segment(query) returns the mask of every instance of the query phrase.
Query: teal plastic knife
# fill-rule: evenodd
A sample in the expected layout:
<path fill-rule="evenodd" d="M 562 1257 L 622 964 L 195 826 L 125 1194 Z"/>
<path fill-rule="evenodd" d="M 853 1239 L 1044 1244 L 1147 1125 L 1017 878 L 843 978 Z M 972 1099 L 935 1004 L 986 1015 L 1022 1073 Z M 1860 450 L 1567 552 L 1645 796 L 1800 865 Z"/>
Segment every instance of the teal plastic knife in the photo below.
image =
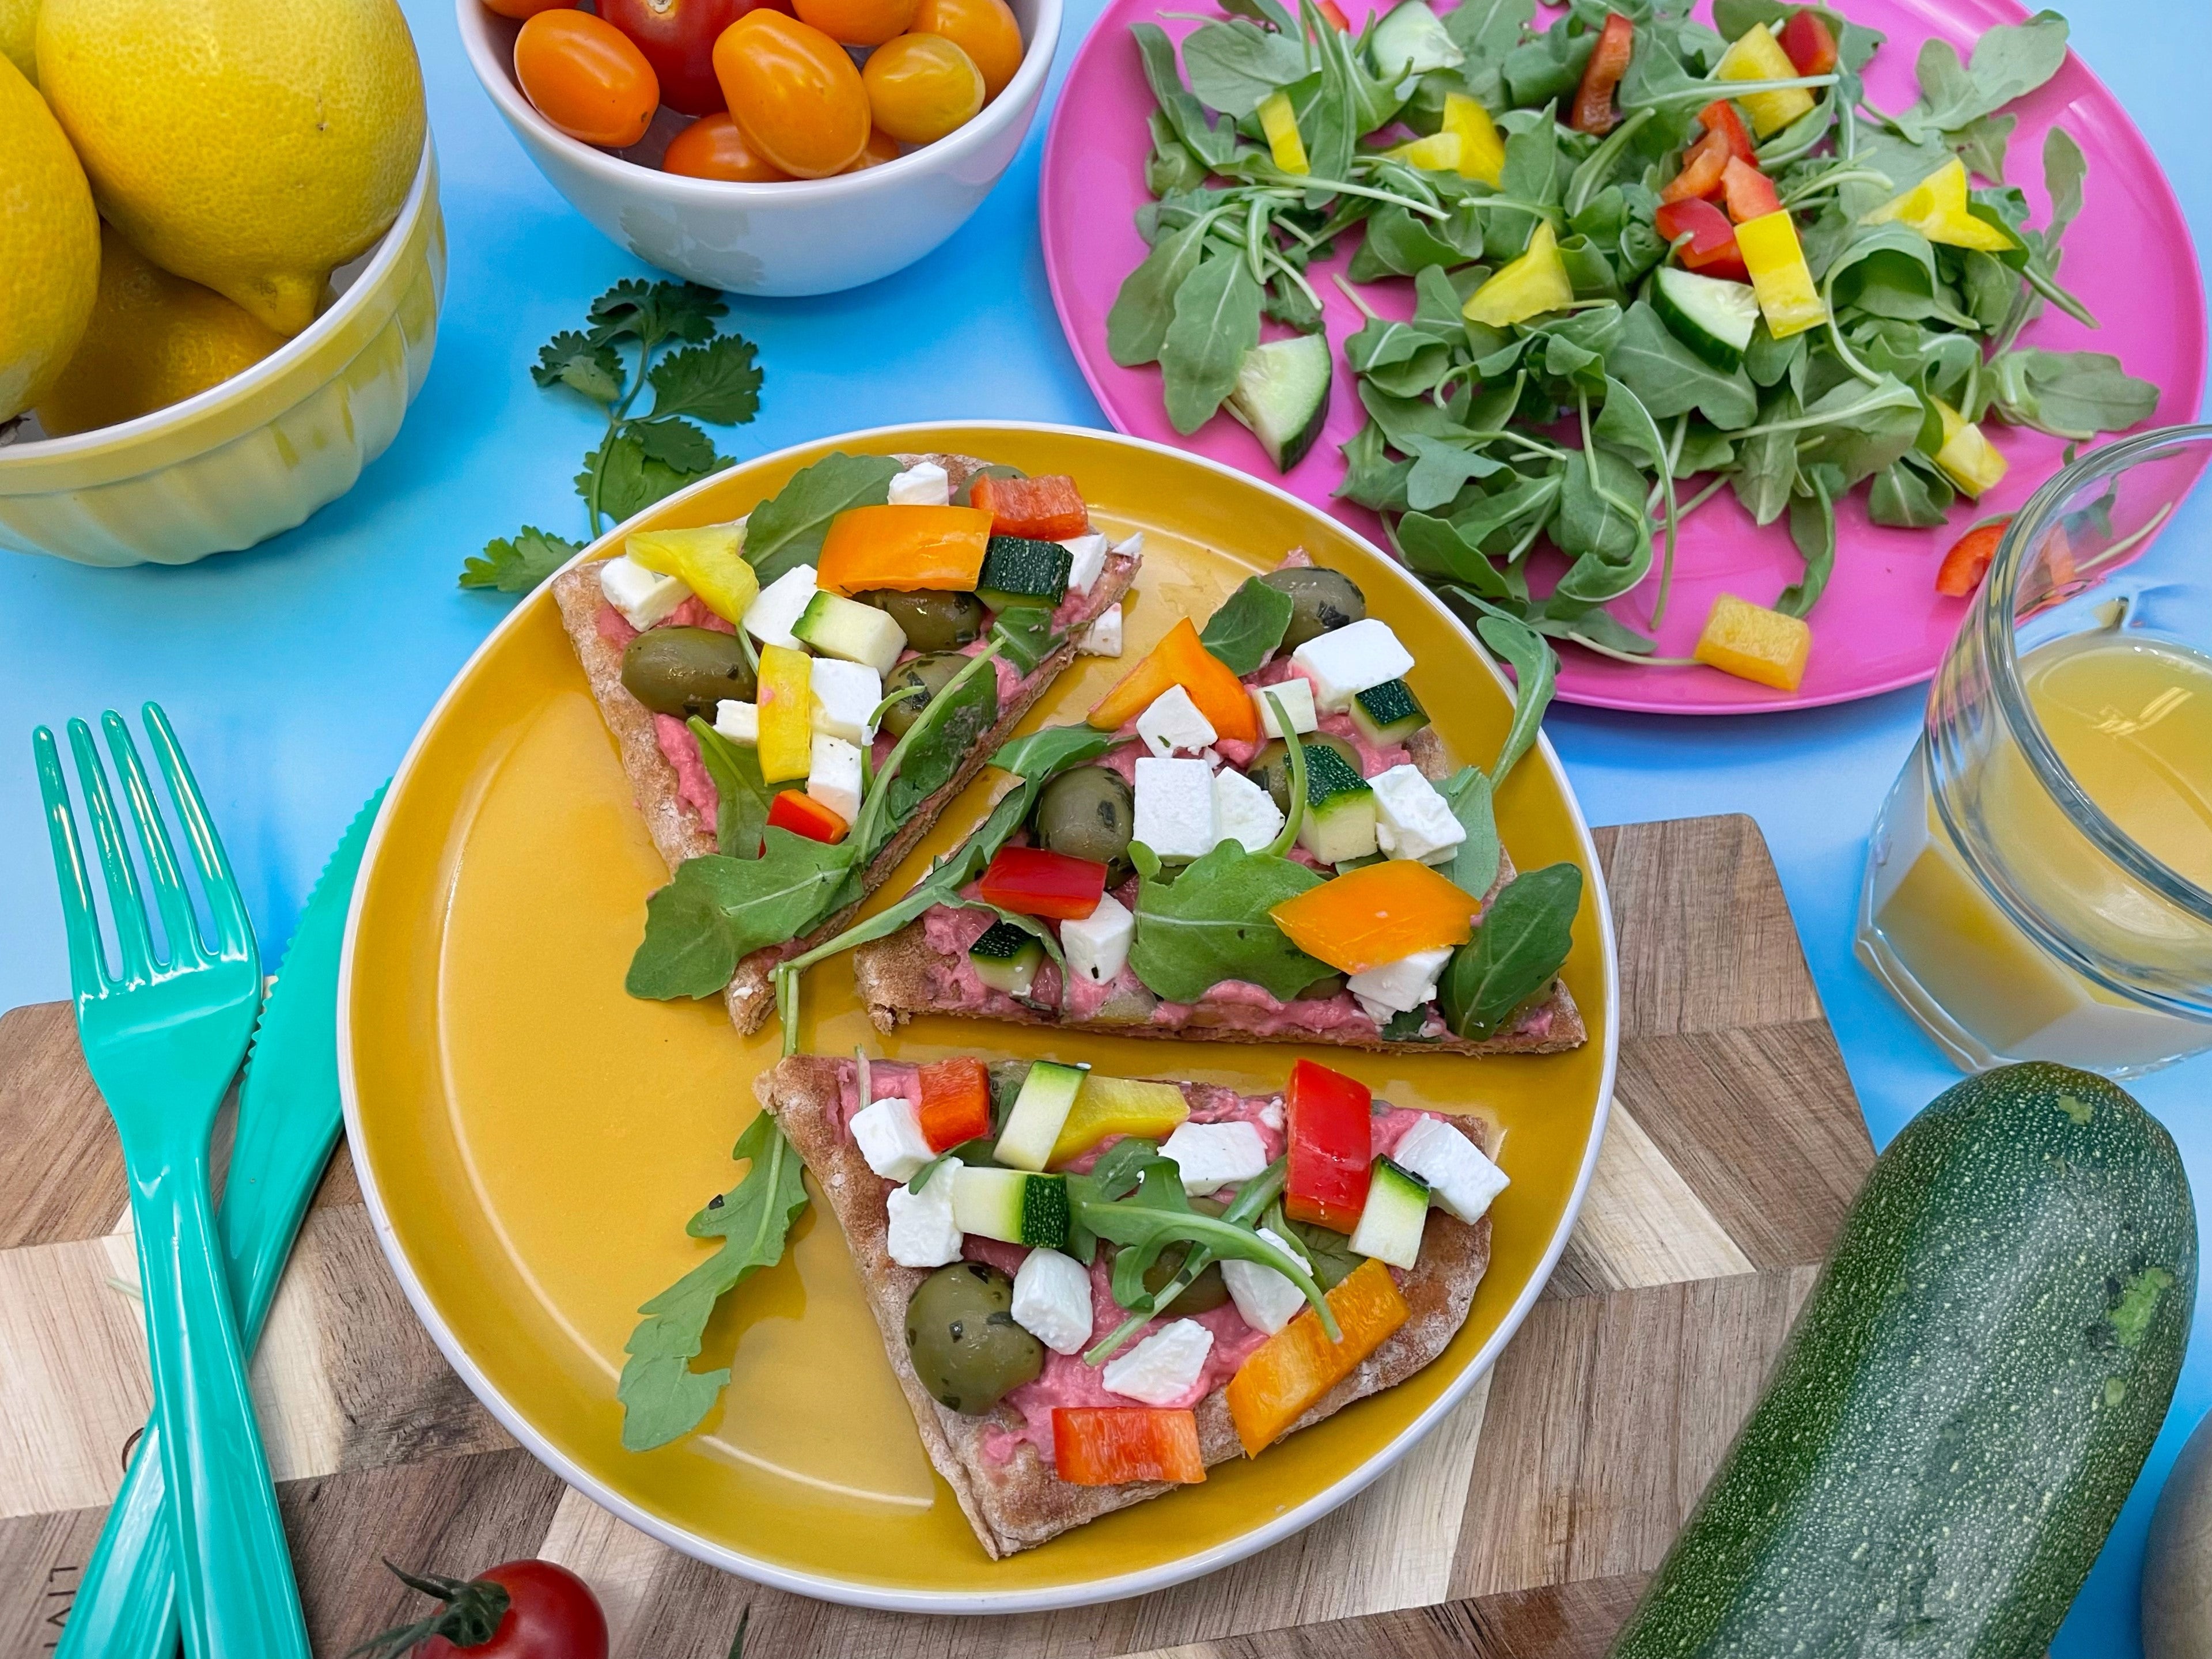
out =
<path fill-rule="evenodd" d="M 240 1090 L 237 1127 L 218 1220 L 227 1279 L 246 1351 L 255 1346 L 301 1220 L 341 1130 L 342 1111 L 337 1072 L 337 1012 L 339 962 L 351 896 L 368 834 L 385 792 L 380 787 L 349 825 L 312 891 L 276 982 L 261 1011 Z M 57 1651 L 57 1659 L 173 1659 L 180 1636 L 170 1528 L 164 1524 L 165 1481 L 155 1425 L 149 1422 L 131 1457 L 121 1489 L 77 1588 Z"/>

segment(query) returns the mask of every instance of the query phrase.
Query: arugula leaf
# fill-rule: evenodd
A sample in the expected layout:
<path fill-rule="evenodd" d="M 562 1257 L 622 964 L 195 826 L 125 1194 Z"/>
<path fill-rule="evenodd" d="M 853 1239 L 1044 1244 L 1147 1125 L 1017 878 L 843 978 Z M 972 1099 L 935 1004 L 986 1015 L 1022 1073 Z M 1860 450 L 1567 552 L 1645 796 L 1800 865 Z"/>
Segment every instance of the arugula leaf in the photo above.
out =
<path fill-rule="evenodd" d="M 538 361 L 530 372 L 534 381 L 544 390 L 564 384 L 599 404 L 612 404 L 622 396 L 625 373 L 620 355 L 611 344 L 595 341 L 576 331 L 563 331 L 540 349 Z"/>
<path fill-rule="evenodd" d="M 1446 31 L 1466 58 L 1456 72 L 1467 91 L 1492 109 L 1500 107 L 1504 95 L 1504 68 L 1508 57 L 1534 18 L 1534 0 L 1461 0 L 1461 4 L 1440 15 Z"/>
<path fill-rule="evenodd" d="M 763 587 L 796 566 L 817 562 L 830 519 L 850 507 L 884 504 L 890 482 L 902 470 L 898 462 L 889 456 L 849 454 L 837 451 L 795 473 L 781 491 L 753 509 L 746 522 L 744 551 Z"/>
<path fill-rule="evenodd" d="M 1806 563 L 1805 574 L 1800 580 L 1783 589 L 1772 607 L 1782 614 L 1802 617 L 1808 615 L 1825 588 L 1833 568 L 1837 548 L 1837 524 L 1832 480 L 1841 476 L 1832 465 L 1821 463 L 1808 470 L 1813 495 L 1793 497 L 1790 507 L 1790 530 L 1794 543 Z"/>
<path fill-rule="evenodd" d="M 1802 447 L 1798 457 L 1801 471 L 1824 461 L 1840 470 L 1845 489 L 1875 475 L 1904 457 L 1913 447 L 1927 412 L 1918 393 L 1891 376 L 1871 386 L 1859 380 L 1846 381 L 1814 401 L 1799 418 L 1805 428 L 1818 434 L 1815 441 Z"/>
<path fill-rule="evenodd" d="M 1314 1279 L 1325 1291 L 1332 1290 L 1360 1265 L 1364 1259 L 1351 1250 L 1346 1236 L 1320 1226 L 1291 1221 L 1279 1211 L 1265 1224 L 1279 1236 L 1293 1242 L 1306 1257 Z"/>
<path fill-rule="evenodd" d="M 1455 951 L 1440 982 L 1439 999 L 1448 1026 L 1462 1039 L 1480 1042 L 1499 1032 L 1524 1004 L 1547 988 L 1571 950 L 1571 927 L 1581 901 L 1582 872 L 1571 864 L 1561 863 L 1516 875 L 1487 907 L 1470 941 Z"/>
<path fill-rule="evenodd" d="M 2065 58 L 2068 34 L 2067 21 L 2056 11 L 2044 10 L 2021 25 L 2000 25 L 1986 29 L 1976 43 L 1967 63 L 1962 64 L 1954 46 L 1938 37 L 1923 43 L 1916 64 L 1922 95 L 1913 106 L 1893 118 L 1907 139 L 1918 140 L 1933 132 L 1954 132 L 2045 83 L 2058 71 Z"/>
<path fill-rule="evenodd" d="M 694 715 L 687 723 L 698 744 L 700 756 L 718 792 L 717 842 L 719 852 L 743 860 L 759 857 L 773 793 L 763 777 L 756 750 L 731 743 L 704 720 Z"/>
<path fill-rule="evenodd" d="M 1471 765 L 1462 768 L 1443 784 L 1439 790 L 1466 834 L 1443 872 L 1461 889 L 1479 900 L 1487 895 L 1499 871 L 1503 850 L 1495 820 L 1492 784 L 1482 769 Z"/>
<path fill-rule="evenodd" d="M 1948 480 L 1932 470 L 1915 465 L 1909 456 L 1876 475 L 1868 497 L 1868 515 L 1872 523 L 1887 526 L 1920 529 L 1930 528 L 1945 524 L 1948 510 L 1955 499 L 1955 490 Z"/>
<path fill-rule="evenodd" d="M 921 802 L 951 780 L 978 741 L 997 720 L 1000 708 L 995 672 L 988 665 L 981 672 L 963 672 L 933 696 L 889 757 L 876 786 L 884 799 L 880 814 L 871 814 L 865 805 L 854 833 L 864 843 L 862 860 L 870 860 L 910 817 Z"/>
<path fill-rule="evenodd" d="M 782 1259 L 790 1228 L 810 1202 L 802 1180 L 803 1164 L 770 1115 L 763 1110 L 738 1138 L 732 1156 L 750 1162 L 745 1176 L 690 1218 L 685 1231 L 693 1237 L 721 1239 L 718 1252 L 639 1308 L 644 1317 L 625 1346 L 626 1359 L 617 1392 L 624 1410 L 623 1444 L 638 1452 L 665 1444 L 694 1429 L 705 1419 L 731 1377 L 729 1368 L 696 1373 L 689 1365 L 702 1347 L 705 1328 L 719 1299 L 757 1270 Z"/>
<path fill-rule="evenodd" d="M 1079 724 L 1048 727 L 1010 740 L 991 756 L 988 765 L 1012 773 L 1026 781 L 1041 782 L 1073 766 L 1086 763 L 1105 754 L 1117 741 L 1115 734 Z"/>
<path fill-rule="evenodd" d="M 1609 372 L 1632 390 L 1656 419 L 1668 419 L 1694 409 L 1722 429 L 1733 430 L 1751 425 L 1757 416 L 1757 398 L 1750 381 L 1741 370 L 1723 375 L 1696 356 L 1674 337 L 1647 301 L 1639 300 L 1628 308 L 1620 337 L 1607 358 Z"/>
<path fill-rule="evenodd" d="M 592 301 L 589 310 L 590 337 L 596 343 L 628 338 L 653 344 L 668 338 L 695 344 L 709 339 L 715 333 L 715 320 L 726 314 L 727 307 L 719 291 L 687 282 L 647 282 L 635 278 L 623 280 Z"/>
<path fill-rule="evenodd" d="M 1301 42 L 1292 34 L 1265 32 L 1249 21 L 1235 19 L 1226 22 L 1203 24 L 1183 40 L 1182 56 L 1192 92 L 1210 108 L 1236 117 L 1250 116 L 1265 98 L 1303 78 L 1310 72 Z"/>
<path fill-rule="evenodd" d="M 1157 361 L 1173 318 L 1176 297 L 1185 280 L 1197 268 L 1214 215 L 1204 213 L 1155 241 L 1146 257 L 1122 283 L 1107 318 L 1108 350 L 1112 361 L 1123 367 L 1134 367 Z"/>
<path fill-rule="evenodd" d="M 1024 675 L 1030 674 L 1054 647 L 1053 610 L 1042 605 L 1011 605 L 995 614 L 992 628 L 993 637 L 1002 644 L 1002 654 Z"/>
<path fill-rule="evenodd" d="M 1251 854 L 1230 839 L 1188 865 L 1172 880 L 1164 879 L 1160 862 L 1149 847 L 1133 842 L 1130 852 L 1140 879 L 1130 966 L 1144 986 L 1168 1001 L 1195 1002 L 1214 986 L 1230 979 L 1255 983 L 1285 1002 L 1331 970 L 1295 946 L 1268 916 L 1272 908 L 1320 884 L 1323 878 L 1305 866 L 1273 854 Z"/>
<path fill-rule="evenodd" d="M 2118 357 L 2101 353 L 2029 349 L 2006 352 L 1992 360 L 1988 367 L 1995 386 L 1991 407 L 1998 418 L 2012 425 L 2029 426 L 2057 436 L 2087 441 L 2100 433 L 2122 431 L 2154 416 L 2160 396 L 2157 386 L 2127 374 Z"/>
<path fill-rule="evenodd" d="M 752 951 L 805 933 L 842 887 L 855 861 L 853 838 L 832 846 L 768 827 L 761 857 L 744 860 L 718 853 L 690 859 L 679 866 L 672 882 L 648 899 L 646 933 L 629 970 L 624 988 L 633 996 L 654 1000 L 706 997 L 726 988 L 741 959 Z"/>
<path fill-rule="evenodd" d="M 1295 609 L 1290 596 L 1255 576 L 1247 578 L 1209 619 L 1200 635 L 1201 645 L 1239 677 L 1255 672 L 1281 644 Z"/>
<path fill-rule="evenodd" d="M 1233 386 L 1244 353 L 1258 343 L 1261 290 L 1241 253 L 1217 252 L 1206 256 L 1176 290 L 1171 319 L 1160 349 L 1165 407 L 1172 424 L 1184 436 L 1194 433 L 1214 415 Z"/>
<path fill-rule="evenodd" d="M 655 392 L 654 416 L 689 416 L 719 425 L 748 422 L 757 415 L 763 378 L 753 344 L 739 335 L 721 335 L 706 343 L 691 346 L 665 357 L 650 369 L 648 378 Z"/>
<path fill-rule="evenodd" d="M 1490 776 L 1501 787 L 1536 740 L 1541 721 L 1555 692 L 1558 656 L 1533 629 L 1516 619 L 1492 613 L 1482 617 L 1476 628 L 1484 643 L 1516 670 L 1516 691 L 1512 722 Z"/>
<path fill-rule="evenodd" d="M 506 593 L 527 593 L 549 577 L 579 550 L 575 544 L 526 525 L 510 540 L 498 538 L 488 542 L 482 555 L 467 557 L 458 584 L 464 588 L 493 588 Z"/>

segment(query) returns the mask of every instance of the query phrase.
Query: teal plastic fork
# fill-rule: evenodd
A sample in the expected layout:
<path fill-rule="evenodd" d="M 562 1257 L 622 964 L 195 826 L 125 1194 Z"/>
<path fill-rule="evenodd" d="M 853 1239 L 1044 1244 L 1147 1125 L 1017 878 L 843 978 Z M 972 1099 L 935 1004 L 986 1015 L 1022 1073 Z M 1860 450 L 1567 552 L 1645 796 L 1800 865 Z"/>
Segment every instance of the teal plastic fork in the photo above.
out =
<path fill-rule="evenodd" d="M 106 884 L 121 974 L 111 974 L 55 738 L 41 726 L 33 745 L 61 893 L 78 1027 L 88 1068 L 118 1126 L 128 1180 L 186 1652 L 193 1659 L 309 1659 L 309 1650 L 276 1498 L 256 1425 L 213 1220 L 207 1148 L 215 1115 L 241 1062 L 263 992 L 256 939 L 220 841 L 167 717 L 150 702 L 143 715 L 213 920 L 215 940 L 203 937 L 177 859 L 126 724 L 112 710 L 101 720 L 134 821 L 164 934 L 167 958 L 158 960 L 139 884 L 90 727 L 73 719 L 67 730 Z"/>

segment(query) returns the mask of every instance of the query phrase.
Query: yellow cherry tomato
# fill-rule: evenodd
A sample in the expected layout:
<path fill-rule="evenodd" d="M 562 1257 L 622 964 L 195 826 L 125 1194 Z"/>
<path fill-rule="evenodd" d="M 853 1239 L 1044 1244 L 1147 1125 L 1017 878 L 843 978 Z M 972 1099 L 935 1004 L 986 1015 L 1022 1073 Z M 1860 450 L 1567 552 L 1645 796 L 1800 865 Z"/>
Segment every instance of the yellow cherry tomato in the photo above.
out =
<path fill-rule="evenodd" d="M 898 142 L 879 130 L 872 129 L 869 141 L 859 156 L 843 170 L 848 173 L 860 171 L 898 159 L 903 152 Z"/>
<path fill-rule="evenodd" d="M 640 49 L 612 25 L 589 12 L 556 9 L 539 12 L 526 20 L 514 44 L 516 78 L 534 107 L 559 131 L 582 142 L 607 149 L 623 149 L 641 139 L 659 104 L 658 77 Z"/>
<path fill-rule="evenodd" d="M 721 33 L 713 49 L 714 67 L 732 117 L 754 151 L 787 173 L 799 178 L 824 178 L 842 171 L 863 151 L 870 135 L 870 102 L 860 75 L 844 48 L 817 27 L 766 9 L 751 11 Z"/>
<path fill-rule="evenodd" d="M 793 8 L 799 18 L 845 45 L 874 46 L 889 40 L 909 28 L 918 0 L 793 0 Z"/>
<path fill-rule="evenodd" d="M 972 59 L 983 77 L 987 99 L 995 98 L 1018 70 L 1025 51 L 1018 24 L 1005 0 L 921 0 L 910 27 L 914 33 L 943 36 L 961 47 Z"/>
<path fill-rule="evenodd" d="M 753 150 L 738 125 L 725 111 L 702 117 L 672 140 L 663 159 L 664 171 L 696 178 L 741 182 L 787 181 L 792 176 Z"/>
<path fill-rule="evenodd" d="M 975 62 L 954 41 L 933 34 L 903 34 L 884 44 L 870 55 L 862 75 L 876 127 L 902 143 L 920 145 L 934 142 L 966 123 L 982 107 L 986 97 L 984 81 Z"/>

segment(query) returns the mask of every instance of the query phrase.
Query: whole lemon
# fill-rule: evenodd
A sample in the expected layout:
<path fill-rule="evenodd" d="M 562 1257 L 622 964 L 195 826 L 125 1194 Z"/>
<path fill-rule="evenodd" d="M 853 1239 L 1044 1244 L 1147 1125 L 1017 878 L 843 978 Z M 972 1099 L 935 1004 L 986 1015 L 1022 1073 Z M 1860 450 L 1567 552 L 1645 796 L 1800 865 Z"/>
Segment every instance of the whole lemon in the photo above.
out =
<path fill-rule="evenodd" d="M 313 320 L 331 270 L 368 249 L 395 220 L 421 160 L 425 125 L 422 82 L 410 34 L 395 0 L 43 0 L 36 38 L 40 85 L 82 160 L 102 214 L 155 264 L 225 295 L 281 334 L 295 335 Z"/>
<path fill-rule="evenodd" d="M 286 343 L 283 337 L 222 295 L 154 266 L 110 225 L 101 225 L 99 287 L 84 339 L 62 374 L 35 407 L 40 423 L 49 435 L 64 435 L 118 423 L 168 406 L 219 384 L 262 360 Z"/>
<path fill-rule="evenodd" d="M 98 222 L 85 173 L 40 92 L 5 58 L 0 58 L 0 421 L 12 417 L 37 401 L 68 362 L 86 328 L 97 287 L 100 251 Z"/>
<path fill-rule="evenodd" d="M 37 82 L 34 49 L 34 34 L 40 0 L 0 0 L 0 56 L 8 59 L 35 86 Z"/>

